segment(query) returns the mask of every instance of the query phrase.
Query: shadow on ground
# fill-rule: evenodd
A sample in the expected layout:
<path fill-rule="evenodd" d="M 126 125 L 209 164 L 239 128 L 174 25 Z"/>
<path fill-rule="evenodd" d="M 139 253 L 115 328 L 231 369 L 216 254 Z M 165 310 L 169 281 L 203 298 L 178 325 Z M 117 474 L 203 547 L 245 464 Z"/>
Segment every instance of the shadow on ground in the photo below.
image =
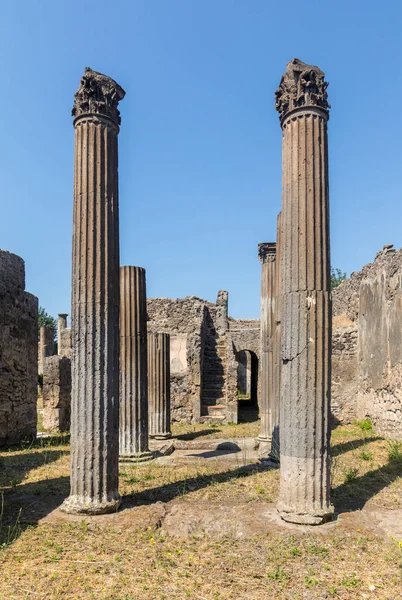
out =
<path fill-rule="evenodd" d="M 185 456 L 191 456 L 208 459 L 215 457 L 219 457 L 230 454 L 241 452 L 239 445 L 233 442 L 223 442 L 218 444 L 215 450 L 208 451 L 189 454 Z"/>
<path fill-rule="evenodd" d="M 379 436 L 371 436 L 373 437 L 368 437 L 360 439 L 351 440 L 351 441 L 339 443 L 331 446 L 331 456 L 338 456 L 349 451 L 355 450 L 360 447 L 372 442 L 384 439 Z"/>
<path fill-rule="evenodd" d="M 363 475 L 352 479 L 343 483 L 332 490 L 332 497 L 336 514 L 353 511 L 360 510 L 364 507 L 366 503 L 382 490 L 390 485 L 397 479 L 402 476 L 402 463 L 398 460 L 391 460 L 387 464 L 380 468 L 369 471 Z"/>
<path fill-rule="evenodd" d="M 215 429 L 208 429 L 197 431 L 191 432 L 184 434 L 180 434 L 172 437 L 175 439 L 186 441 L 188 441 L 193 440 L 199 437 L 205 436 L 214 433 L 219 432 L 223 431 L 222 430 L 218 428 L 213 428 Z"/>
<path fill-rule="evenodd" d="M 233 469 L 231 469 L 224 472 L 210 475 L 199 475 L 195 477 L 177 481 L 166 485 L 149 489 L 123 496 L 123 509 L 131 508 L 131 507 L 151 504 L 158 501 L 166 503 L 171 501 L 178 497 L 194 492 L 209 486 L 248 476 L 259 471 L 266 471 L 276 467 L 269 465 L 252 464 Z"/>

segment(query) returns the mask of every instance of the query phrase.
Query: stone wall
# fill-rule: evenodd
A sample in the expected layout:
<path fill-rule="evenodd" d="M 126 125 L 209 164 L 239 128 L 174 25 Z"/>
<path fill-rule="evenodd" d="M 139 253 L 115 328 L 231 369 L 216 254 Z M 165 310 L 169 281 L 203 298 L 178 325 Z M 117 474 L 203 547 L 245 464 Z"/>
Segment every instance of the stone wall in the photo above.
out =
<path fill-rule="evenodd" d="M 37 329 L 38 311 L 38 299 L 25 291 L 25 267 L 24 262 L 20 257 L 5 251 L 0 251 L 0 445 L 18 443 L 24 438 L 36 436 L 37 408 L 37 373 L 38 333 Z"/>
<path fill-rule="evenodd" d="M 342 422 L 351 422 L 355 417 L 355 401 L 357 390 L 357 356 L 358 330 L 355 324 L 346 317 L 333 317 L 333 323 L 332 346 L 332 377 L 331 408 L 333 415 Z"/>
<path fill-rule="evenodd" d="M 374 262 L 364 267 L 360 273 L 354 273 L 333 292 L 335 317 L 344 322 L 338 329 L 343 331 L 342 335 L 344 339 L 350 328 L 358 332 L 356 346 L 350 349 L 349 357 L 341 363 L 334 354 L 333 365 L 333 382 L 338 381 L 339 387 L 343 387 L 343 394 L 337 399 L 340 417 L 345 420 L 370 418 L 378 433 L 394 439 L 402 439 L 402 250 L 395 250 L 388 244 L 376 256 Z"/>
<path fill-rule="evenodd" d="M 228 293 L 220 290 L 215 304 L 196 297 L 189 297 L 181 299 L 148 298 L 148 330 L 152 332 L 165 332 L 171 335 L 171 384 L 172 420 L 194 422 L 205 419 L 220 421 L 237 421 L 238 417 L 238 375 L 236 354 L 242 350 L 250 350 L 259 359 L 259 320 L 236 320 L 228 317 Z"/>
<path fill-rule="evenodd" d="M 71 390 L 71 361 L 69 357 L 56 355 L 44 358 L 43 383 L 43 389 L 42 393 L 43 403 L 43 425 L 45 430 L 50 431 L 68 431 L 70 426 Z"/>
<path fill-rule="evenodd" d="M 170 333 L 171 369 L 171 417 L 173 421 L 184 421 L 189 423 L 200 418 L 201 410 L 201 382 L 205 320 L 205 301 L 195 297 L 188 297 L 181 299 L 153 298 L 147 299 L 148 331 L 154 333 Z"/>

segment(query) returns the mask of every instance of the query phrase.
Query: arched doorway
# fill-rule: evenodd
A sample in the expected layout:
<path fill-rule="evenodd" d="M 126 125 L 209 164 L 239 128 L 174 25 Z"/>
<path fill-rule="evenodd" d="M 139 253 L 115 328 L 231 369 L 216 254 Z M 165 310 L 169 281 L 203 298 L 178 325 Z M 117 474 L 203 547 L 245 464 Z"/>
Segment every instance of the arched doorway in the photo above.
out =
<path fill-rule="evenodd" d="M 238 414 L 239 422 L 245 422 L 253 421 L 258 419 L 258 359 L 255 353 L 249 350 L 240 350 L 235 356 L 237 363 L 237 386 L 238 408 Z"/>

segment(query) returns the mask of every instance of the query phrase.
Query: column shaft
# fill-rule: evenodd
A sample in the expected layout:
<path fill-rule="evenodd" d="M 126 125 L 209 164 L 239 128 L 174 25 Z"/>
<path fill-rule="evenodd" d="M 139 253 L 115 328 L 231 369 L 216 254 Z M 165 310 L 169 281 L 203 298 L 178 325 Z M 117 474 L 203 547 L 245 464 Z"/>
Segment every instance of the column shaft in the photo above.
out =
<path fill-rule="evenodd" d="M 92 514 L 111 512 L 117 509 L 120 501 L 118 491 L 118 426 L 119 370 L 118 366 L 119 286 L 118 156 L 117 140 L 119 119 L 116 103 L 125 96 L 123 90 L 110 78 L 87 69 L 75 98 L 75 143 L 72 302 L 71 326 L 72 330 L 71 461 L 71 486 L 70 495 L 63 505 L 64 511 Z"/>
<path fill-rule="evenodd" d="M 273 431 L 270 456 L 273 460 L 280 461 L 280 409 L 281 387 L 282 360 L 281 351 L 281 325 L 282 305 L 281 282 L 281 213 L 279 213 L 277 220 L 276 262 L 275 276 L 276 280 L 275 287 L 275 317 L 274 332 L 272 342 L 273 347 L 274 379 L 274 397 L 276 401 L 273 408 Z"/>
<path fill-rule="evenodd" d="M 62 345 L 61 341 L 62 333 L 61 335 L 62 330 L 66 329 L 67 327 L 67 314 L 59 314 L 58 317 L 58 354 L 61 355 L 62 353 Z"/>
<path fill-rule="evenodd" d="M 260 320 L 261 346 L 260 358 L 261 362 L 261 387 L 260 408 L 261 429 L 259 437 L 260 446 L 263 452 L 268 445 L 267 450 L 271 451 L 272 438 L 275 425 L 276 407 L 278 400 L 275 396 L 275 377 L 273 347 L 273 337 L 275 332 L 276 272 L 276 243 L 265 243 L 259 245 L 259 257 L 262 262 L 261 279 L 261 316 Z"/>
<path fill-rule="evenodd" d="M 329 439 L 331 310 L 329 246 L 329 217 L 327 126 L 328 117 L 324 75 L 317 67 L 311 67 L 296 60 L 287 65 L 287 70 L 277 94 L 282 115 L 283 143 L 283 183 L 281 268 L 282 310 L 282 374 L 280 420 L 280 493 L 278 509 L 283 519 L 293 522 L 307 524 L 318 524 L 328 519 L 333 512 L 330 504 Z"/>
<path fill-rule="evenodd" d="M 120 460 L 124 462 L 137 462 L 151 459 L 152 455 L 148 448 L 148 399 L 147 354 L 147 333 L 146 290 L 145 271 L 142 267 L 126 266 L 120 268 L 120 283 L 121 293 L 120 316 L 120 417 L 119 434 Z"/>
<path fill-rule="evenodd" d="M 163 333 L 148 333 L 148 387 L 149 409 L 149 436 L 158 439 L 165 439 L 171 437 L 170 420 L 170 338 L 169 334 Z"/>

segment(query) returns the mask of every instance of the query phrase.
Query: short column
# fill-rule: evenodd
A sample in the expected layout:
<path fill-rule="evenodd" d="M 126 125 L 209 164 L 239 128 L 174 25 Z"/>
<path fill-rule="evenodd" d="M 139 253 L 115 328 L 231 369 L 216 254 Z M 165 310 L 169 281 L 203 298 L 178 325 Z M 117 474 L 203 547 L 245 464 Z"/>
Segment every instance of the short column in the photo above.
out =
<path fill-rule="evenodd" d="M 170 338 L 169 334 L 163 333 L 148 333 L 148 388 L 149 410 L 149 436 L 156 439 L 166 439 L 171 437 L 170 420 Z"/>
<path fill-rule="evenodd" d="M 147 326 L 145 269 L 133 266 L 122 266 L 120 270 L 120 404 L 119 445 L 119 461 L 139 463 L 150 460 L 154 457 L 148 448 L 148 399 L 147 354 Z"/>

